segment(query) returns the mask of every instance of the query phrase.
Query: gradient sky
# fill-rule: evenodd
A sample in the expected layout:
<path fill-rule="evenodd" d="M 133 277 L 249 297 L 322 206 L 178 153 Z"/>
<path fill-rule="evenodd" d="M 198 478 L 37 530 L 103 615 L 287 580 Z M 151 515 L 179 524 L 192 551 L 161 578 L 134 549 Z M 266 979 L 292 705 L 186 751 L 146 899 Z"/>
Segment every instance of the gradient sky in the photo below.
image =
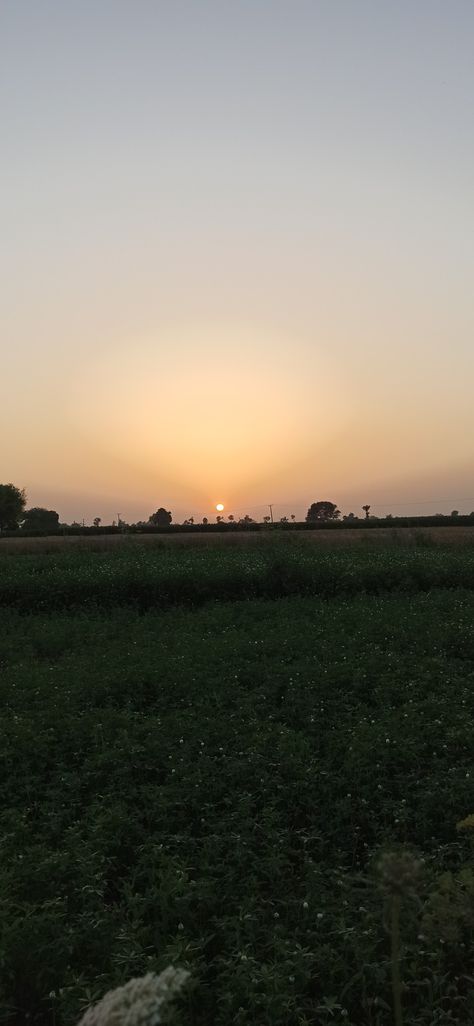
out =
<path fill-rule="evenodd" d="M 209 512 L 219 500 L 231 511 L 258 514 L 259 505 L 274 501 L 277 515 L 305 512 L 309 501 L 330 498 L 346 511 L 371 501 L 374 512 L 474 510 L 473 294 L 474 68 L 474 5 L 471 0 L 53 0 L 0 0 L 1 235 L 0 480 L 26 487 L 29 504 L 57 509 L 62 519 L 141 519 L 163 504 L 179 518 Z"/>

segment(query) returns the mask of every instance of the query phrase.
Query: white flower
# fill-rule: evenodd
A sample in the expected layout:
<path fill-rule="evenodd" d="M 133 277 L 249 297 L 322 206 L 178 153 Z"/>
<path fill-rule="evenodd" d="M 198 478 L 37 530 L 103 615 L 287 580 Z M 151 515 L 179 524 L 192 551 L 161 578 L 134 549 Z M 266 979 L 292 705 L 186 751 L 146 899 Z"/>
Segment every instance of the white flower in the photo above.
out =
<path fill-rule="evenodd" d="M 149 973 L 142 977 L 132 979 L 125 985 L 107 992 L 100 1002 L 86 1011 L 77 1026 L 155 1026 L 162 1022 L 161 1012 L 163 1007 L 181 988 L 189 975 L 186 971 L 170 966 L 159 975 Z"/>

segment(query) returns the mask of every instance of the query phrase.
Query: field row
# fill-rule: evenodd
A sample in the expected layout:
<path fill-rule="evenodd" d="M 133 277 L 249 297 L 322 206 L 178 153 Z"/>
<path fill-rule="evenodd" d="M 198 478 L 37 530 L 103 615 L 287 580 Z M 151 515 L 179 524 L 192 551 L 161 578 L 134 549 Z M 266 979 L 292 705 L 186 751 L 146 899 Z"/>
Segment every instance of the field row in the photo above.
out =
<path fill-rule="evenodd" d="M 432 546 L 409 548 L 402 546 L 365 546 L 332 550 L 294 541 L 290 545 L 286 541 L 240 547 L 164 546 L 151 548 L 133 542 L 123 547 L 101 552 L 85 551 L 38 555 L 4 556 L 0 563 L 0 604 L 26 612 L 71 609 L 94 604 L 109 608 L 119 605 L 131 605 L 141 610 L 172 605 L 197 605 L 217 599 L 230 600 L 257 598 L 275 598 L 296 595 L 330 598 L 357 594 L 412 593 L 428 591 L 433 588 L 474 588 L 474 547 Z"/>

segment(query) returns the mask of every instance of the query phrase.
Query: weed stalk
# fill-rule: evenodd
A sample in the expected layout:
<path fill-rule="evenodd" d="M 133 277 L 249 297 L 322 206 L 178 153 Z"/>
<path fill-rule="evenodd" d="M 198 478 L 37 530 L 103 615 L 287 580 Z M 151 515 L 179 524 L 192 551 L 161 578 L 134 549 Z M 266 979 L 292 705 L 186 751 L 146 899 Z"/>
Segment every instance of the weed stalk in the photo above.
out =
<path fill-rule="evenodd" d="M 395 1026 L 403 1026 L 401 991 L 400 960 L 400 896 L 396 894 L 392 896 L 391 905 L 391 961 L 392 987 L 394 1018 Z"/>

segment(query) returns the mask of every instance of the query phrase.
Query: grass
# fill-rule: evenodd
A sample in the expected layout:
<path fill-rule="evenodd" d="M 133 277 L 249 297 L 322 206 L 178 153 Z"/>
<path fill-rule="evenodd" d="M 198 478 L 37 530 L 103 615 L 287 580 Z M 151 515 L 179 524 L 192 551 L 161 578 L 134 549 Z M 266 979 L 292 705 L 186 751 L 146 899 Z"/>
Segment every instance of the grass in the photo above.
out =
<path fill-rule="evenodd" d="M 471 580 L 472 550 L 375 548 L 329 553 L 297 545 L 283 565 L 305 566 L 303 581 L 356 581 L 357 587 L 316 594 L 282 593 L 282 550 L 171 548 L 100 554 L 4 557 L 1 566 L 0 694 L 3 713 L 0 735 L 0 1021 L 10 1025 L 73 1026 L 87 1004 L 132 976 L 179 963 L 190 970 L 192 982 L 176 1010 L 179 1026 L 309 1026 L 389 1026 L 392 1022 L 391 940 L 384 928 L 384 898 L 375 869 L 382 852 L 406 847 L 425 862 L 417 893 L 402 899 L 400 912 L 402 996 L 406 1026 L 442 1026 L 473 1021 L 474 883 L 469 835 L 456 832 L 456 822 L 473 811 L 472 730 L 474 707 L 474 590 L 452 586 Z M 191 581 L 193 600 L 137 604 L 135 587 L 144 574 L 147 584 Z M 273 599 L 255 593 L 271 567 Z M 238 596 L 241 574 L 252 582 L 245 598 Z M 14 583 L 21 601 L 6 605 Z M 199 579 L 211 584 L 196 600 Z M 379 586 L 393 573 L 399 586 Z M 369 594 L 368 579 L 375 581 L 381 594 Z"/>

